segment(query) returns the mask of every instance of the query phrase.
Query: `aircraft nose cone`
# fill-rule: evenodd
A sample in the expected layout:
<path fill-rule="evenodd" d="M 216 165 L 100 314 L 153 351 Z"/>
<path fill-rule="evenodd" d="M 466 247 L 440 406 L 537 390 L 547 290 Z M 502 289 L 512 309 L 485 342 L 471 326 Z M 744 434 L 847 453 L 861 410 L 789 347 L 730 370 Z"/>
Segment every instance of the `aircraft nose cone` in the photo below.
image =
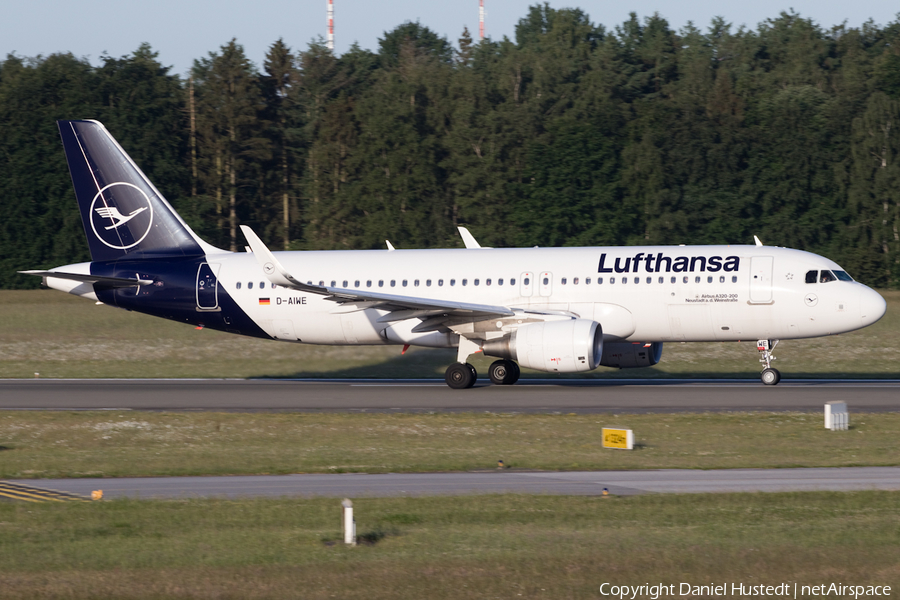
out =
<path fill-rule="evenodd" d="M 875 291 L 869 288 L 865 288 L 861 293 L 860 302 L 860 315 L 862 320 L 868 325 L 872 324 L 879 320 L 886 312 L 886 302 L 884 298 Z"/>

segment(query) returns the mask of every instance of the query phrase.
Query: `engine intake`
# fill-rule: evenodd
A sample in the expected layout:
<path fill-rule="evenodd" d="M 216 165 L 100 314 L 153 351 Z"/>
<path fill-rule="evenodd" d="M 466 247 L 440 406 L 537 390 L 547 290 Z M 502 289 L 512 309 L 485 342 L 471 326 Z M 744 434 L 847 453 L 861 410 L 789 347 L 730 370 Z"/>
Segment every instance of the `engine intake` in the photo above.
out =
<path fill-rule="evenodd" d="M 662 342 L 654 342 L 648 345 L 641 343 L 616 342 L 604 344 L 600 365 L 617 368 L 636 368 L 652 366 L 660 361 L 663 346 Z"/>
<path fill-rule="evenodd" d="M 602 329 L 599 323 L 585 318 L 527 324 L 520 327 L 509 336 L 501 339 L 488 341 L 482 346 L 485 355 L 516 360 L 521 366 L 548 372 L 580 372 L 595 369 L 600 363 L 604 348 Z"/>

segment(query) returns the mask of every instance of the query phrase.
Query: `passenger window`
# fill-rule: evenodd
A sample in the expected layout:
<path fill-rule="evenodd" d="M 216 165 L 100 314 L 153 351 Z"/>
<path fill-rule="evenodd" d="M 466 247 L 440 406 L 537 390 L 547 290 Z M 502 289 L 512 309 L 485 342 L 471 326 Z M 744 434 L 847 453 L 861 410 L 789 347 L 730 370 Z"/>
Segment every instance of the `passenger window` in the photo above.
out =
<path fill-rule="evenodd" d="M 736 283 L 738 280 L 737 276 L 732 276 L 732 283 Z"/>
<path fill-rule="evenodd" d="M 343 288 L 347 288 L 348 286 L 348 281 L 346 280 L 345 279 L 342 283 Z"/>
<path fill-rule="evenodd" d="M 432 281 L 431 279 L 427 279 L 426 282 L 426 286 L 430 287 L 432 285 Z"/>
<path fill-rule="evenodd" d="M 324 281 L 320 280 L 319 282 L 319 286 L 322 287 L 324 287 Z M 260 285 L 260 289 L 262 289 L 264 288 L 264 284 L 262 282 Z"/>
<path fill-rule="evenodd" d="M 628 283 L 628 279 L 627 277 L 623 277 L 621 278 L 622 284 L 626 284 Z"/>
<path fill-rule="evenodd" d="M 444 282 L 443 278 L 438 280 L 438 285 L 439 287 L 443 286 Z"/>
<path fill-rule="evenodd" d="M 242 286 L 241 282 L 237 282 L 236 285 L 236 289 L 240 290 Z"/>
<path fill-rule="evenodd" d="M 486 282 L 486 286 L 490 286 L 492 282 L 493 281 L 489 278 L 490 279 L 486 279 L 485 284 Z"/>
<path fill-rule="evenodd" d="M 332 280 L 331 283 L 331 288 L 336 287 L 336 281 Z"/>
<path fill-rule="evenodd" d="M 634 283 L 637 284 L 640 282 L 640 278 L 639 277 L 635 277 L 634 279 Z"/>
<path fill-rule="evenodd" d="M 695 283 L 699 284 L 701 280 L 700 276 L 696 276 L 695 279 Z"/>
<path fill-rule="evenodd" d="M 526 277 L 523 282 L 526 286 L 530 284 L 530 278 Z"/>
<path fill-rule="evenodd" d="M 688 276 L 684 276 L 683 279 L 683 283 L 686 284 L 690 281 L 689 280 Z"/>
<path fill-rule="evenodd" d="M 549 283 L 549 278 L 545 277 L 544 279 L 543 277 L 543 285 L 548 285 Z"/>
<path fill-rule="evenodd" d="M 516 282 L 515 278 L 511 278 L 510 281 L 510 285 L 513 286 L 517 283 Z M 526 280 L 526 284 L 527 286 L 527 282 Z M 501 284 L 502 286 L 502 283 Z"/>
<path fill-rule="evenodd" d="M 678 279 L 674 276 L 672 276 L 670 280 L 671 283 L 674 284 L 676 283 L 676 279 Z"/>
<path fill-rule="evenodd" d="M 394 287 L 396 286 L 396 282 L 395 280 L 391 280 L 390 283 L 390 287 Z"/>
<path fill-rule="evenodd" d="M 574 278 L 573 279 L 573 285 L 578 285 L 579 281 L 579 279 L 580 278 L 576 277 Z"/>
<path fill-rule="evenodd" d="M 602 277 L 598 277 L 597 280 L 597 284 L 599 285 L 603 284 L 603 279 Z"/>
<path fill-rule="evenodd" d="M 496 283 L 500 286 L 502 286 L 504 281 L 503 278 L 499 278 L 501 279 L 498 279 L 498 283 Z"/>
<path fill-rule="evenodd" d="M 416 287 L 419 287 L 420 284 L 420 280 L 416 279 L 413 284 L 415 288 Z"/>
<path fill-rule="evenodd" d="M 253 289 L 253 282 L 248 282 L 248 289 Z"/>
<path fill-rule="evenodd" d="M 649 277 L 649 275 L 646 279 L 646 283 L 648 284 L 652 283 L 652 277 Z"/>
<path fill-rule="evenodd" d="M 461 284 L 462 286 L 466 286 L 468 282 L 468 280 L 464 278 L 464 279 L 461 280 Z"/>
<path fill-rule="evenodd" d="M 456 281 L 455 279 L 451 279 L 450 282 L 450 286 L 455 286 Z"/>
<path fill-rule="evenodd" d="M 407 287 L 408 283 L 408 280 L 403 280 L 402 282 L 402 286 L 405 287 Z"/>
<path fill-rule="evenodd" d="M 372 280 L 367 280 L 366 285 L 366 287 L 372 287 Z"/>
<path fill-rule="evenodd" d="M 356 288 L 359 288 L 360 286 L 360 281 L 358 280 L 356 280 L 354 284 Z"/>
<path fill-rule="evenodd" d="M 477 286 L 480 284 L 480 280 L 478 279 L 474 279 L 473 282 L 474 285 Z"/>
<path fill-rule="evenodd" d="M 719 281 L 721 283 L 725 283 L 725 276 L 720 276 Z"/>
<path fill-rule="evenodd" d="M 664 277 L 660 276 L 658 279 L 658 283 L 661 284 L 665 283 L 664 282 Z"/>
<path fill-rule="evenodd" d="M 707 281 L 707 283 L 711 283 L 713 282 L 713 278 L 712 276 L 708 276 Z"/>
<path fill-rule="evenodd" d="M 818 274 L 818 270 L 811 270 L 806 273 L 805 279 L 805 283 L 810 284 L 815 284 L 817 280 Z"/>
<path fill-rule="evenodd" d="M 384 281 L 383 280 L 379 280 L 378 283 L 378 287 L 383 287 L 384 283 Z"/>
<path fill-rule="evenodd" d="M 276 289 L 276 287 L 277 287 L 275 283 L 271 283 L 271 289 Z"/>
<path fill-rule="evenodd" d="M 829 270 L 821 270 L 820 273 L 820 283 L 825 283 L 837 280 L 835 277 Z"/>
<path fill-rule="evenodd" d="M 610 277 L 609 279 L 609 283 L 611 284 L 615 284 L 615 277 Z M 601 277 L 601 281 L 602 283 L 602 279 Z"/>
<path fill-rule="evenodd" d="M 586 278 L 585 279 L 585 284 L 588 285 L 591 283 L 591 279 L 592 278 L 588 277 Z"/>
<path fill-rule="evenodd" d="M 563 277 L 562 279 L 561 277 L 561 285 L 566 285 L 567 281 L 567 278 Z M 546 286 L 547 282 L 547 278 L 544 279 L 544 283 Z"/>

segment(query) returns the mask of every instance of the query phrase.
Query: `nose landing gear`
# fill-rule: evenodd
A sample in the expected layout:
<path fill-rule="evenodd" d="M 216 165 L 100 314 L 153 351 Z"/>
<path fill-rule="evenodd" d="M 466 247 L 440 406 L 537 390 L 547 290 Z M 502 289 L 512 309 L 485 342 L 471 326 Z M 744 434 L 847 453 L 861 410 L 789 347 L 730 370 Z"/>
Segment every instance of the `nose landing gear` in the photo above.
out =
<path fill-rule="evenodd" d="M 777 359 L 773 354 L 774 348 L 778 344 L 778 340 L 758 340 L 757 345 L 758 350 L 761 354 L 760 361 L 764 366 L 761 376 L 761 381 L 766 385 L 776 385 L 780 382 L 781 375 L 779 371 L 771 366 L 771 362 Z"/>

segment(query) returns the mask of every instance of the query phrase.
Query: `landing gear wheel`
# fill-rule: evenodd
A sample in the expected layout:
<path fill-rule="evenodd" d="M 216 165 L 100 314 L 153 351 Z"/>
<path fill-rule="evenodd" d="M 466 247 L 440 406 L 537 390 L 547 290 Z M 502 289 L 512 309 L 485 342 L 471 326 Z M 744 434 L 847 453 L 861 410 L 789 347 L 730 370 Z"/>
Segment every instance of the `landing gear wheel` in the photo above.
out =
<path fill-rule="evenodd" d="M 761 377 L 761 381 L 766 385 L 777 385 L 779 382 L 781 377 L 780 373 L 777 369 L 773 368 L 767 368 L 762 371 Z"/>
<path fill-rule="evenodd" d="M 511 362 L 511 364 L 514 369 L 514 374 L 512 380 L 508 384 L 514 384 L 519 380 L 521 372 L 519 365 L 515 362 Z"/>
<path fill-rule="evenodd" d="M 477 374 L 474 368 L 467 363 L 454 363 L 447 368 L 445 375 L 445 380 L 448 386 L 454 389 L 465 389 L 473 386 L 476 380 Z"/>
<path fill-rule="evenodd" d="M 509 385 L 514 383 L 518 379 L 519 373 L 518 367 L 514 362 L 507 360 L 498 360 L 491 364 L 488 372 L 491 382 L 497 385 Z"/>

